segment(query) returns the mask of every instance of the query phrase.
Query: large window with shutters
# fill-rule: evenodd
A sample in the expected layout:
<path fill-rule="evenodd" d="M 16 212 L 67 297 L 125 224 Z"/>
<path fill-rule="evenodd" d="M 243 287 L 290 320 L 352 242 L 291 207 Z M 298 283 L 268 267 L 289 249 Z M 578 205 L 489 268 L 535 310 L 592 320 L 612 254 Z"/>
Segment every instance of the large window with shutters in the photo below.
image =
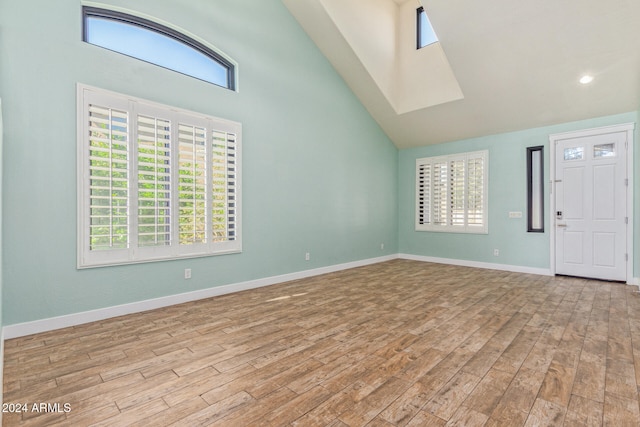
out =
<path fill-rule="evenodd" d="M 416 231 L 430 231 L 472 233 L 488 233 L 487 215 L 488 207 L 488 150 L 445 156 L 422 158 L 416 160 Z"/>
<path fill-rule="evenodd" d="M 86 86 L 78 85 L 78 237 L 78 268 L 141 262 L 237 252 L 241 251 L 240 218 L 240 124 Z"/>

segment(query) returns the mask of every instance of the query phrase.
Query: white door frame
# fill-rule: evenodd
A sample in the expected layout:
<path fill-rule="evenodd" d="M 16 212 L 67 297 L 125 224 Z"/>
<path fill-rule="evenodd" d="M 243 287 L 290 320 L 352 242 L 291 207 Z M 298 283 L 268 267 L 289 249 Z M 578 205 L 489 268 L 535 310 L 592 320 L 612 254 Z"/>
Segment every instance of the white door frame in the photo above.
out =
<path fill-rule="evenodd" d="M 555 210 L 556 173 L 555 169 L 556 163 L 555 143 L 560 140 L 572 138 L 577 138 L 607 134 L 617 132 L 627 132 L 627 160 L 626 171 L 628 181 L 626 203 L 626 217 L 629 218 L 627 228 L 626 245 L 626 249 L 628 256 L 626 272 L 626 284 L 635 284 L 633 274 L 634 258 L 633 253 L 634 221 L 633 208 L 634 204 L 633 195 L 634 195 L 633 162 L 634 157 L 633 152 L 635 123 L 626 123 L 624 124 L 553 134 L 549 135 L 550 177 L 550 200 L 549 207 L 550 247 L 550 270 L 552 275 L 556 275 L 556 255 L 555 251 L 556 241 L 556 219 Z"/>

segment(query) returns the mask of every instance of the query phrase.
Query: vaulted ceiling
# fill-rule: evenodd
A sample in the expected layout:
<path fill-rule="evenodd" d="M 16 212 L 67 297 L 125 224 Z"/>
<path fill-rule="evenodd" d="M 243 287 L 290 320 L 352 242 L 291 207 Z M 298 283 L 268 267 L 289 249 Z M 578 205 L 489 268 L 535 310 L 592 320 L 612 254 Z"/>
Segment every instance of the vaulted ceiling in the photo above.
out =
<path fill-rule="evenodd" d="M 381 127 L 399 148 L 415 147 L 632 111 L 640 109 L 640 0 L 540 0 L 528 2 L 504 0 L 281 0 L 344 79 Z M 423 5 L 439 38 L 439 43 L 417 50 L 415 44 L 416 8 Z M 594 81 L 584 86 L 577 81 L 585 74 L 593 75 Z"/>

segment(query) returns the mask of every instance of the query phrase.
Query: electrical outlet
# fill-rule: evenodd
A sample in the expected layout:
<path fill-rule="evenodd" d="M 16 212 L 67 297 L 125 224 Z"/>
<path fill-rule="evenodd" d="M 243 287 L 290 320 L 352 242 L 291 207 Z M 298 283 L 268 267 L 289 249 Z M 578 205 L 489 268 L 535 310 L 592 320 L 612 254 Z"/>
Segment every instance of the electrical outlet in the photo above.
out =
<path fill-rule="evenodd" d="M 191 275 L 192 273 L 190 268 L 186 268 L 184 271 L 184 278 L 187 279 L 191 279 Z"/>
<path fill-rule="evenodd" d="M 499 257 L 499 249 L 494 249 L 493 254 L 493 255 L 497 257 L 498 255 Z"/>
<path fill-rule="evenodd" d="M 306 252 L 305 256 L 305 260 L 308 261 L 310 260 L 310 253 L 308 252 Z"/>
<path fill-rule="evenodd" d="M 384 243 L 381 243 L 380 248 L 382 250 L 384 250 Z"/>

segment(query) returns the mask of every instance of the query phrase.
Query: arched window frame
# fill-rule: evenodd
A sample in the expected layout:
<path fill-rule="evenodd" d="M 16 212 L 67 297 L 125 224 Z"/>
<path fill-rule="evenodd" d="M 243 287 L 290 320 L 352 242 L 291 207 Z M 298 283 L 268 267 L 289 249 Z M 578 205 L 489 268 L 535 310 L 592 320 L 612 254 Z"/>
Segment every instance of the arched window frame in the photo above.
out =
<path fill-rule="evenodd" d="M 151 20 L 119 11 L 90 6 L 82 6 L 82 12 L 83 32 L 82 37 L 83 41 L 88 43 L 88 36 L 87 19 L 92 18 L 97 18 L 117 21 L 145 29 L 173 39 L 188 47 L 201 53 L 219 64 L 226 69 L 227 75 L 227 86 L 217 85 L 232 90 L 236 90 L 235 66 L 233 63 L 211 48 L 189 36 L 175 29 Z M 188 75 L 183 72 L 171 69 L 160 64 L 152 64 L 183 74 Z M 153 63 L 136 57 L 134 58 L 150 63 Z M 189 76 L 201 80 L 201 78 L 191 75 Z M 118 52 L 129 56 L 132 56 L 124 53 Z M 208 82 L 214 84 L 218 85 L 212 82 Z"/>

